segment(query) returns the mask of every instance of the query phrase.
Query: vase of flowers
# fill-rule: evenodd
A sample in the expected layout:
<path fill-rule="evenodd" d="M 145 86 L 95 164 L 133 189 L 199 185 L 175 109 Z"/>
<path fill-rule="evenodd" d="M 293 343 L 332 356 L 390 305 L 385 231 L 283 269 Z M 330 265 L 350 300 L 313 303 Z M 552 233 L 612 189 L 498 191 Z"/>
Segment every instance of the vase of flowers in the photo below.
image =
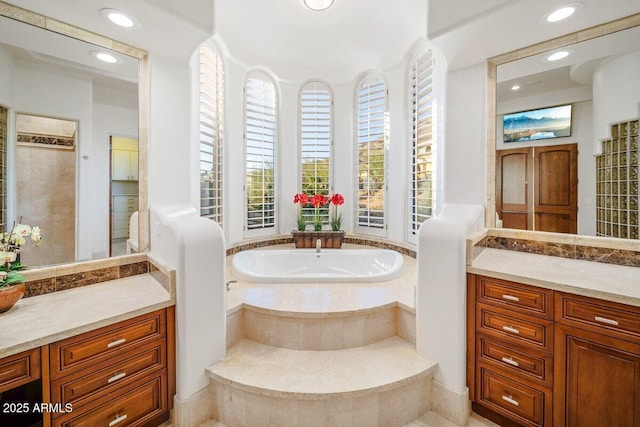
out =
<path fill-rule="evenodd" d="M 299 193 L 294 196 L 294 204 L 299 204 L 299 211 L 297 219 L 297 230 L 292 232 L 292 234 L 296 248 L 315 248 L 319 239 L 323 248 L 340 248 L 342 244 L 345 232 L 341 230 L 342 216 L 337 213 L 337 206 L 344 204 L 344 198 L 338 193 L 328 197 L 320 193 L 310 196 L 303 193 Z M 334 204 L 334 209 L 330 219 L 331 231 L 327 230 L 322 230 L 325 219 L 322 214 L 321 209 L 328 204 Z M 303 216 L 303 207 L 309 203 L 314 209 L 314 214 L 310 219 L 315 231 L 306 231 L 308 219 Z"/>
<path fill-rule="evenodd" d="M 15 222 L 10 232 L 3 231 L 0 236 L 0 313 L 7 311 L 24 295 L 25 289 L 24 281 L 27 279 L 19 272 L 27 267 L 20 263 L 20 249 L 29 239 L 38 246 L 42 238 L 40 228 L 36 226 L 32 226 Z"/>

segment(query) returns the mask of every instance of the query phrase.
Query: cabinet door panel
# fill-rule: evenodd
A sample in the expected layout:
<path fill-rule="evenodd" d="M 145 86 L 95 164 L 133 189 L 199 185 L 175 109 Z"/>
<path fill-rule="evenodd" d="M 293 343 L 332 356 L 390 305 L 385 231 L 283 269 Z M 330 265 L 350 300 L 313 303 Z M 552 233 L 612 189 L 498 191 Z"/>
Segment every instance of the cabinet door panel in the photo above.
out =
<path fill-rule="evenodd" d="M 582 427 L 640 427 L 640 345 L 573 328 L 558 326 L 557 365 L 560 369 L 566 368 L 565 372 L 556 371 L 556 407 L 555 422 L 559 425 Z"/>

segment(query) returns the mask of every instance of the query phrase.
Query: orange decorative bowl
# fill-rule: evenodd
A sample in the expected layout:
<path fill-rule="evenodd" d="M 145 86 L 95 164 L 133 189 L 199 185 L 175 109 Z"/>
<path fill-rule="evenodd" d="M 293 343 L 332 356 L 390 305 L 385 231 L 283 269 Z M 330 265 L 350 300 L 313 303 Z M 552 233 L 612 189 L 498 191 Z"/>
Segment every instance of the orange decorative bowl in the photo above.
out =
<path fill-rule="evenodd" d="M 5 312 L 12 308 L 19 299 L 24 295 L 25 291 L 25 283 L 18 283 L 20 284 L 13 285 L 0 289 L 0 313 Z"/>

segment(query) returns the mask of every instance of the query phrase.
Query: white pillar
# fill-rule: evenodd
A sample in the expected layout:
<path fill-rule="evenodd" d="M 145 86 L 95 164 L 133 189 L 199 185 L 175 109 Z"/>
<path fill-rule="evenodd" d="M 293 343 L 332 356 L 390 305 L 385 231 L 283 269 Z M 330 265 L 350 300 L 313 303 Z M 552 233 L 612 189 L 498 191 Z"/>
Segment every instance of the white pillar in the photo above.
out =
<path fill-rule="evenodd" d="M 217 223 L 199 216 L 193 207 L 188 206 L 151 207 L 151 254 L 176 268 L 176 375 L 176 400 L 186 400 L 208 386 L 209 380 L 205 372 L 206 368 L 225 357 L 226 351 L 225 245 L 223 232 Z"/>
<path fill-rule="evenodd" d="M 466 237 L 483 226 L 484 210 L 481 205 L 446 204 L 440 215 L 424 222 L 420 228 L 417 256 L 416 323 L 416 346 L 418 353 L 438 363 L 439 367 L 434 376 L 433 410 L 459 425 L 465 425 L 469 414 L 468 390 L 466 386 Z"/>

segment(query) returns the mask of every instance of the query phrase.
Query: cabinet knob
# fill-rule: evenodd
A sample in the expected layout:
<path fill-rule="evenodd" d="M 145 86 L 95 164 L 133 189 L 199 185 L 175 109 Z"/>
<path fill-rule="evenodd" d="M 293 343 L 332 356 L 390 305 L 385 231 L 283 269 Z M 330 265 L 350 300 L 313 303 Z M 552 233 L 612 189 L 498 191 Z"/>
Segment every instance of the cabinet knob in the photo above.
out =
<path fill-rule="evenodd" d="M 107 345 L 108 348 L 111 348 L 119 345 L 125 343 L 126 339 L 124 338 L 122 338 L 111 342 L 108 344 Z"/>
<path fill-rule="evenodd" d="M 506 326 L 506 325 L 502 327 L 502 329 L 508 332 L 510 332 L 516 334 L 520 334 L 520 331 L 517 329 L 511 326 Z"/>
<path fill-rule="evenodd" d="M 605 324 L 617 326 L 619 324 L 618 321 L 611 319 L 606 318 L 598 316 L 595 316 L 595 320 L 602 323 L 606 323 Z"/>
<path fill-rule="evenodd" d="M 501 360 L 506 363 L 513 366 L 518 367 L 519 365 L 519 363 L 511 358 L 509 357 L 502 357 Z"/>
<path fill-rule="evenodd" d="M 123 421 L 127 419 L 127 415 L 125 413 L 124 415 L 118 416 L 116 414 L 116 418 L 111 421 L 108 425 L 110 427 L 112 427 Z"/>
<path fill-rule="evenodd" d="M 115 375 L 108 379 L 107 382 L 109 384 L 118 380 L 125 377 L 126 376 L 126 372 L 122 372 Z"/>
<path fill-rule="evenodd" d="M 519 407 L 519 402 L 512 398 L 514 397 L 510 396 L 503 395 L 502 398 L 504 400 L 517 407 L 518 405 Z"/>

